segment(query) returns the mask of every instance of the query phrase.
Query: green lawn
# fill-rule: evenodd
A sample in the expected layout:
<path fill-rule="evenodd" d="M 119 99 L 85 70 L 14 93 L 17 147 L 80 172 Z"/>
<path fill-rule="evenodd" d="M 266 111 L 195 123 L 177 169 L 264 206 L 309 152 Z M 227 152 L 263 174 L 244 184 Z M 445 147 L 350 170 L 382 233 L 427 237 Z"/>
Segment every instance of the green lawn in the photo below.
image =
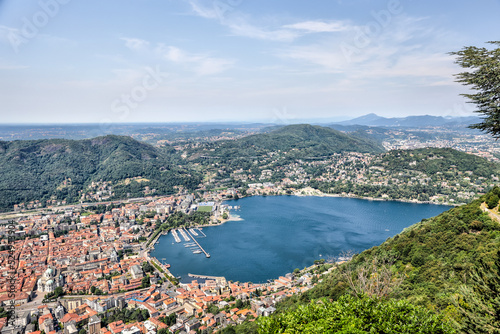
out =
<path fill-rule="evenodd" d="M 199 212 L 211 212 L 212 210 L 212 206 L 199 206 L 198 209 Z"/>

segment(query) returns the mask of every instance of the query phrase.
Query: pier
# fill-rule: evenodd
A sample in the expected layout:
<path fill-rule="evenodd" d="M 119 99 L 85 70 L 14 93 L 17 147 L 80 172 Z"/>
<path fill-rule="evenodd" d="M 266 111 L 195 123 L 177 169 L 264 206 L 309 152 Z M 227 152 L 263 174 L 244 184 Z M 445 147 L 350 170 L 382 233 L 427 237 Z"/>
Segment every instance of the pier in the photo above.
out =
<path fill-rule="evenodd" d="M 172 235 L 173 235 L 176 242 L 178 243 L 182 242 L 181 241 L 178 235 L 176 230 L 174 229 L 172 229 Z"/>
<path fill-rule="evenodd" d="M 202 230 L 200 229 L 202 228 L 197 228 L 198 232 L 202 234 L 204 238 L 205 236 L 206 238 L 206 236 Z"/>
<path fill-rule="evenodd" d="M 191 236 L 193 240 L 204 254 L 205 254 L 207 258 L 210 258 L 210 254 L 203 249 L 202 247 L 196 240 L 193 236 Z M 188 231 L 186 230 L 184 231 L 190 235 Z"/>
<path fill-rule="evenodd" d="M 220 279 L 225 277 L 220 277 L 204 275 L 200 275 L 188 273 L 188 276 L 194 278 L 206 279 L 211 280 L 215 280 Z"/>
<path fill-rule="evenodd" d="M 190 237 L 189 239 L 188 235 L 186 235 L 187 229 L 186 231 L 183 227 L 182 229 L 179 229 L 180 234 L 181 234 L 185 241 L 190 241 Z"/>
<path fill-rule="evenodd" d="M 198 236 L 198 233 L 194 230 L 196 229 L 192 228 L 188 230 L 190 231 L 192 235 L 197 236 Z"/>

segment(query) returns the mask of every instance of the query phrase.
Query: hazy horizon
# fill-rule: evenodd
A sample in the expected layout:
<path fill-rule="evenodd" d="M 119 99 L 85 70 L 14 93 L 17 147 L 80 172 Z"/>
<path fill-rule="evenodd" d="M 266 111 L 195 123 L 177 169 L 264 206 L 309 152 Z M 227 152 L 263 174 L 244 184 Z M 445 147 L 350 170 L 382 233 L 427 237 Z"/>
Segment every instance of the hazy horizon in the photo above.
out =
<path fill-rule="evenodd" d="M 371 114 L 360 115 L 362 116 L 352 117 L 324 118 L 306 119 L 293 119 L 288 122 L 276 122 L 272 123 L 268 122 L 264 119 L 248 120 L 222 120 L 200 121 L 151 122 L 127 122 L 105 123 L 111 125 L 161 125 L 204 124 L 219 124 L 223 125 L 227 124 L 242 125 L 260 124 L 269 125 L 281 125 L 304 124 L 320 125 L 325 124 L 334 124 L 352 120 L 361 117 L 366 116 Z M 103 123 L 79 122 L 68 123 L 46 122 L 32 123 L 28 122 L 10 123 L 2 122 L 0 126 L 80 126 L 103 125 Z M 472 117 L 480 117 L 474 113 L 470 115 L 456 116 L 424 115 L 409 115 L 402 117 L 384 117 L 389 119 L 411 117 L 423 117 L 427 116 L 434 117 L 442 117 L 446 119 L 456 119 Z M 373 114 L 382 118 L 383 116 Z"/>

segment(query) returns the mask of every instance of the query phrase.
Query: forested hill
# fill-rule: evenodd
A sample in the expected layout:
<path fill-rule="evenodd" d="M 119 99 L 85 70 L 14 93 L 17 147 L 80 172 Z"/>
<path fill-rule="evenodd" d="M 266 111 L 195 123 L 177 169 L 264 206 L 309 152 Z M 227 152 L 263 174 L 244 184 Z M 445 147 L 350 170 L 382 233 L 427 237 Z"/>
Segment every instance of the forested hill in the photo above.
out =
<path fill-rule="evenodd" d="M 153 146 L 139 142 L 129 137 L 109 135 L 86 140 L 70 140 L 60 139 L 0 142 L 0 211 L 11 211 L 14 204 L 39 200 L 43 203 L 52 198 L 76 203 L 81 196 L 80 191 L 85 189 L 93 181 L 105 180 L 114 182 L 113 190 L 117 198 L 143 195 L 142 189 L 146 186 L 156 189 L 160 193 L 172 193 L 176 184 L 192 188 L 199 184 L 201 178 L 183 171 L 171 164 L 167 155 Z M 142 182 L 125 182 L 120 185 L 119 181 L 141 176 Z"/>
<path fill-rule="evenodd" d="M 449 148 L 423 148 L 412 150 L 394 150 L 381 155 L 381 158 L 376 160 L 372 165 L 383 167 L 394 172 L 405 172 L 409 170 L 419 171 L 428 175 L 432 175 L 437 173 L 472 172 L 471 175 L 463 175 L 470 178 L 473 175 L 481 177 L 489 177 L 494 173 L 498 172 L 499 165 L 478 156 L 462 152 Z"/>
<path fill-rule="evenodd" d="M 279 128 L 266 133 L 262 133 L 248 136 L 240 139 L 207 144 L 191 153 L 223 157 L 245 157 L 266 155 L 269 152 L 287 152 L 297 158 L 304 157 L 319 157 L 328 156 L 334 153 L 347 152 L 374 153 L 380 153 L 385 150 L 380 144 L 370 139 L 352 136 L 330 128 L 305 124 L 300 124 L 296 125 L 291 125 Z"/>
<path fill-rule="evenodd" d="M 456 327 L 460 333 L 498 333 L 500 329 L 500 226 L 498 212 L 500 189 L 498 187 L 469 204 L 454 208 L 436 217 L 424 220 L 383 243 L 357 255 L 348 263 L 344 264 L 306 294 L 288 300 L 279 306 L 284 313 L 293 304 L 299 304 L 323 297 L 334 299 L 354 291 L 353 287 L 369 295 L 374 295 L 375 291 L 387 287 L 386 293 L 378 297 L 402 300 L 436 311 Z M 349 277 L 353 283 L 349 283 Z"/>

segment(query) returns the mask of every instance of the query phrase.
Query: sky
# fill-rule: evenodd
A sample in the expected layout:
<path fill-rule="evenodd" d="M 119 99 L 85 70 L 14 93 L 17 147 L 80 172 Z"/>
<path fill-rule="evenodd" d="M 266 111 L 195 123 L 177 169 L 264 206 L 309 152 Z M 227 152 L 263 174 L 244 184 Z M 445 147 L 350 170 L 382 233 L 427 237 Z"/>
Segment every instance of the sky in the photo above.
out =
<path fill-rule="evenodd" d="M 387 117 L 401 117 L 409 115 L 470 116 L 475 108 L 459 95 L 469 91 L 456 82 L 453 75 L 462 70 L 448 53 L 472 45 L 483 47 L 487 41 L 500 40 L 500 0 L 457 1 L 399 0 L 150 0 L 0 0 L 0 123 L 84 123 L 254 121 L 285 124 L 308 120 L 344 120 L 372 113 Z"/>

